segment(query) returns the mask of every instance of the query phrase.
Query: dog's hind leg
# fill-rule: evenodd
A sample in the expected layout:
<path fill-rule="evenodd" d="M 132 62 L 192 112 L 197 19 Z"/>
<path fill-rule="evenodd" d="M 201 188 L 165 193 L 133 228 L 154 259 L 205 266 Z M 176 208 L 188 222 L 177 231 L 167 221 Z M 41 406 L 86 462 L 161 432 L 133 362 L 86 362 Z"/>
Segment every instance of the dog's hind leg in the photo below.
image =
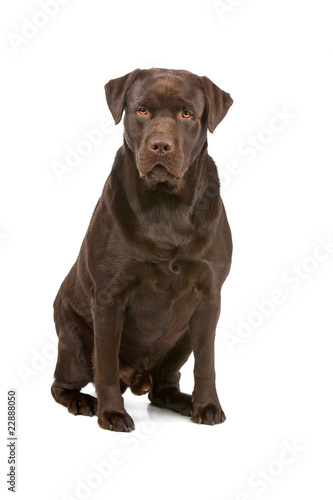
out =
<path fill-rule="evenodd" d="M 92 349 L 92 342 L 90 347 L 89 343 L 83 341 L 77 326 L 72 323 L 67 322 L 66 327 L 62 326 L 59 331 L 58 359 L 54 375 L 55 379 L 51 388 L 51 392 L 55 400 L 59 403 L 67 407 L 68 411 L 76 415 L 80 414 L 90 416 L 97 414 L 97 399 L 90 395 L 80 392 L 80 390 L 93 380 Z"/>
<path fill-rule="evenodd" d="M 181 392 L 179 387 L 180 373 L 180 369 L 187 360 L 192 351 L 189 332 L 186 332 L 166 356 L 160 364 L 151 371 L 153 386 L 148 396 L 152 404 L 163 408 L 167 408 L 186 416 L 191 416 L 193 412 L 192 396 Z"/>

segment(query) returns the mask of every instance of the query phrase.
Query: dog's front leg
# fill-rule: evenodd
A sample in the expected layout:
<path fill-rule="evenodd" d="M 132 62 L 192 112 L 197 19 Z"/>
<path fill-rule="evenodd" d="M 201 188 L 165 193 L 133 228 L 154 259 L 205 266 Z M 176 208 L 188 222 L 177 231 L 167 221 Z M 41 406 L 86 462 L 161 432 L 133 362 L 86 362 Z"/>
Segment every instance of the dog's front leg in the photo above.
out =
<path fill-rule="evenodd" d="M 193 422 L 213 425 L 219 423 L 223 422 L 226 418 L 220 404 L 217 394 L 215 384 L 214 352 L 215 330 L 219 315 L 219 305 L 204 298 L 194 313 L 190 321 L 190 333 L 192 346 L 195 360 L 194 367 L 194 390 L 192 395 L 194 412 L 191 418 Z"/>
<path fill-rule="evenodd" d="M 98 423 L 102 428 L 117 431 L 127 431 L 134 430 L 134 422 L 124 408 L 123 399 L 121 395 L 119 376 L 119 352 L 121 336 L 124 320 L 124 315 L 125 307 L 124 303 L 116 300 L 110 304 L 109 301 L 102 299 L 107 295 L 102 293 L 96 293 L 93 302 L 94 342 L 94 380 L 97 394 L 98 404 Z"/>

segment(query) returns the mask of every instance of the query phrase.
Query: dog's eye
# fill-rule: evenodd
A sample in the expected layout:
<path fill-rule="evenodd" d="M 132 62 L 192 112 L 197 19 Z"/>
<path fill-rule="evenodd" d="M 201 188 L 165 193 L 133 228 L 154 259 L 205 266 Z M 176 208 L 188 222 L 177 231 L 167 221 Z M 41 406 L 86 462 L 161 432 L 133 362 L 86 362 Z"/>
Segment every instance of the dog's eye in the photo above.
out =
<path fill-rule="evenodd" d="M 138 111 L 139 114 L 142 115 L 147 115 L 147 110 L 144 108 L 139 108 Z"/>
<path fill-rule="evenodd" d="M 185 118 L 190 118 L 191 114 L 188 110 L 184 110 L 182 113 L 182 117 Z"/>

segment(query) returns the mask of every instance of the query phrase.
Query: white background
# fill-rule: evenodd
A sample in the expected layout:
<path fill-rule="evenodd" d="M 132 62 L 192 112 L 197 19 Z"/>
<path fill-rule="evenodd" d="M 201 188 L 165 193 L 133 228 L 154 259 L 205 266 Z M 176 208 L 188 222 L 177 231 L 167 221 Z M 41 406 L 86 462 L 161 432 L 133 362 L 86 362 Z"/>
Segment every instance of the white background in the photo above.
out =
<path fill-rule="evenodd" d="M 1 127 L 0 244 L 1 272 L 1 492 L 7 493 L 6 400 L 9 387 L 18 391 L 17 499 L 125 498 L 150 499 L 184 498 L 224 500 L 326 498 L 332 497 L 332 285 L 333 255 L 318 243 L 332 237 L 332 14 L 329 0 L 224 0 L 218 9 L 211 0 L 171 0 L 160 2 L 147 0 L 105 1 L 71 0 L 46 17 L 38 1 L 1 2 Z M 233 96 L 234 104 L 223 122 L 209 138 L 209 151 L 218 165 L 222 185 L 221 192 L 227 211 L 234 239 L 233 267 L 222 292 L 222 311 L 216 339 L 217 387 L 228 421 L 216 427 L 194 425 L 186 417 L 149 407 L 147 398 L 125 394 L 125 405 L 137 425 L 130 435 L 107 432 L 98 427 L 96 418 L 74 417 L 51 399 L 50 390 L 56 358 L 52 303 L 59 286 L 76 257 L 89 220 L 122 139 L 122 125 L 110 129 L 73 170 L 59 178 L 54 171 L 54 162 L 65 163 L 66 153 L 85 139 L 84 132 L 96 129 L 108 115 L 103 86 L 109 79 L 118 77 L 136 68 L 162 67 L 189 70 L 208 77 Z M 183 390 L 192 391 L 192 362 L 183 369 Z M 252 139 L 259 141 L 250 155 L 243 150 Z M 272 290 L 280 290 L 280 304 L 271 303 Z M 277 112 L 287 114 L 286 123 L 272 119 Z M 252 324 L 239 335 L 240 322 Z M 232 161 L 236 170 L 227 175 Z M 26 28 L 33 21 L 41 27 Z M 18 39 L 24 31 L 31 38 Z M 266 316 L 257 311 L 264 305 Z"/>

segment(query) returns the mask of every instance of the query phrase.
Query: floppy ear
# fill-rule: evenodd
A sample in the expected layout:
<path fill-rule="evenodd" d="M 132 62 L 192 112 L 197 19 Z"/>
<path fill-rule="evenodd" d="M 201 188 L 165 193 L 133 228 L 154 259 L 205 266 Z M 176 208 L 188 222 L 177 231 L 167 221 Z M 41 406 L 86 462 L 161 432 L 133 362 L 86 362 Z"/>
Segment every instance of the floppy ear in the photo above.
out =
<path fill-rule="evenodd" d="M 233 100 L 229 94 L 225 92 L 215 85 L 211 80 L 204 76 L 200 78 L 206 95 L 208 106 L 208 129 L 212 134 L 218 124 L 222 121 L 233 102 Z"/>
<path fill-rule="evenodd" d="M 120 122 L 125 104 L 126 93 L 128 89 L 133 82 L 137 75 L 141 70 L 137 69 L 122 77 L 115 79 L 110 80 L 104 87 L 105 90 L 107 103 L 116 124 Z"/>

